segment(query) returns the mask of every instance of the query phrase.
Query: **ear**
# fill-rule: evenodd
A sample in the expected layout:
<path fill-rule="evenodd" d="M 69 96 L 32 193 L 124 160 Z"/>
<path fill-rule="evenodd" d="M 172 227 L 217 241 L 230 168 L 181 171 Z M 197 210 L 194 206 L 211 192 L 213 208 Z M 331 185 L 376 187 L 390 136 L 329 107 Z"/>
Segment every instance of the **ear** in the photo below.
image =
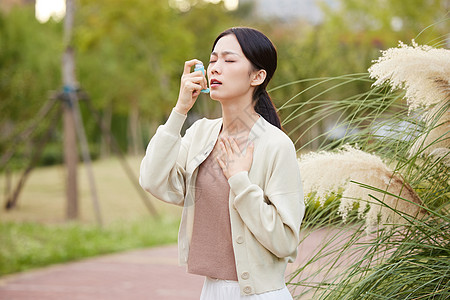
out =
<path fill-rule="evenodd" d="M 267 72 L 263 69 L 262 69 L 255 72 L 251 75 L 252 77 L 251 86 L 258 86 L 262 84 L 266 78 L 267 74 Z"/>

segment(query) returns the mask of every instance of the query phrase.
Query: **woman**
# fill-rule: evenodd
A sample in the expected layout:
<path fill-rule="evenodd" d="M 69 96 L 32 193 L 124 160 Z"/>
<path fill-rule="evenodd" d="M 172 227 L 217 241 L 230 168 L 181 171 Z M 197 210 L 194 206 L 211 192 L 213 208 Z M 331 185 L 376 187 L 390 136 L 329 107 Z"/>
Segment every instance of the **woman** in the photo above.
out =
<path fill-rule="evenodd" d="M 185 63 L 178 100 L 166 123 L 159 127 L 149 144 L 141 165 L 140 183 L 143 188 L 161 200 L 184 206 L 178 239 L 180 264 L 187 264 L 187 272 L 206 276 L 200 299 L 292 299 L 285 285 L 284 274 L 287 262 L 293 262 L 299 241 L 299 230 L 304 212 L 304 207 L 300 176 L 293 142 L 282 132 L 278 116 L 266 88 L 276 69 L 277 57 L 275 48 L 269 39 L 259 31 L 249 28 L 232 28 L 221 33 L 214 43 L 207 72 L 211 99 L 221 102 L 222 118 L 213 120 L 203 119 L 196 121 L 181 138 L 180 133 L 188 112 L 194 104 L 201 90 L 209 87 L 202 71 L 189 72 L 199 60 L 190 60 Z"/>

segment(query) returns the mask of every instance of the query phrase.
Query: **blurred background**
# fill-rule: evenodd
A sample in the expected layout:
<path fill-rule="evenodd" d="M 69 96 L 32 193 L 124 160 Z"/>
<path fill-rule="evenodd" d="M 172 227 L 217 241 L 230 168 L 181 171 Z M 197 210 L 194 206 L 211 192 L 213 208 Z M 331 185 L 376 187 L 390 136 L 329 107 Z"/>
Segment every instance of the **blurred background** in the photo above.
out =
<path fill-rule="evenodd" d="M 2 156 L 0 177 L 1 229 L 0 244 L 9 245 L 1 250 L 4 259 L 7 249 L 25 248 L 24 253 L 49 243 L 43 236 L 36 240 L 34 228 L 42 225 L 49 230 L 66 223 L 66 219 L 77 220 L 74 226 L 106 224 L 112 239 L 119 237 L 126 247 L 146 246 L 164 242 L 175 242 L 180 209 L 143 197 L 136 186 L 140 162 L 148 142 L 158 126 L 165 121 L 176 102 L 184 62 L 195 57 L 207 65 L 213 41 L 220 32 L 232 26 L 250 26 L 263 31 L 276 45 L 279 57 L 277 70 L 269 88 L 277 108 L 296 95 L 298 102 L 305 101 L 318 93 L 307 92 L 313 83 L 305 79 L 364 73 L 383 50 L 397 46 L 400 41 L 409 44 L 413 38 L 420 44 L 432 44 L 437 40 L 446 40 L 444 47 L 449 47 L 448 13 L 450 4 L 448 0 L 238 0 L 76 0 L 70 41 L 65 40 L 64 20 L 67 10 L 64 0 L 0 0 L 0 152 Z M 84 171 L 81 143 L 75 145 L 80 164 L 78 188 L 79 205 L 75 215 L 67 216 L 63 113 L 59 112 L 59 118 L 42 117 L 50 100 L 57 99 L 56 106 L 61 106 L 64 91 L 62 57 L 68 46 L 73 50 L 76 85 L 77 98 L 89 156 L 92 161 L 98 201 L 91 203 L 92 183 L 89 173 Z M 330 122 L 324 121 L 305 130 L 303 119 L 283 125 L 300 150 L 315 150 L 318 144 L 310 141 L 334 124 L 330 115 Z M 187 126 L 199 117 L 218 117 L 221 109 L 206 95 L 201 95 L 190 114 Z M 321 97 L 338 100 L 366 92 L 372 82 L 357 81 L 325 93 Z M 144 236 L 154 236 L 161 227 L 168 228 L 167 238 L 149 242 Z M 17 232 L 29 239 L 19 245 L 14 237 Z M 122 241 L 131 231 L 139 241 Z M 18 263 L 15 268 L 3 269 L 6 274 L 24 268 Z M 282 119 L 292 111 L 288 107 L 279 112 Z M 104 246 L 99 252 L 123 250 Z M 158 218 L 157 222 L 139 226 L 150 219 Z M 7 206 L 16 192 L 17 196 L 13 206 Z M 25 257 L 25 261 L 37 263 L 35 257 Z M 18 227 L 24 224 L 33 224 L 28 228 Z M 117 230 L 126 230 L 115 237 Z M 141 236 L 135 232 L 144 228 Z"/>

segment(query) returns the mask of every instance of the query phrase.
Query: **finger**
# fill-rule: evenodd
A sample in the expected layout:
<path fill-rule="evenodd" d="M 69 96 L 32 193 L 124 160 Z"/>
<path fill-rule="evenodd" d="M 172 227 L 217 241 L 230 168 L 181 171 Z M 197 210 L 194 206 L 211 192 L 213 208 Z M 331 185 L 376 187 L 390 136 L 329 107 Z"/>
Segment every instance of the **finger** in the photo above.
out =
<path fill-rule="evenodd" d="M 196 83 L 191 82 L 187 82 L 189 83 L 185 83 L 187 84 L 185 85 L 188 91 L 193 91 L 191 92 L 200 91 L 202 88 L 202 86 Z"/>
<path fill-rule="evenodd" d="M 204 76 L 203 81 L 204 87 L 205 89 L 209 88 L 208 79 L 207 81 L 206 76 Z"/>
<path fill-rule="evenodd" d="M 226 167 L 226 165 L 220 157 L 216 157 L 216 159 L 218 163 L 222 170 L 223 171 L 225 171 Z"/>
<path fill-rule="evenodd" d="M 239 146 L 238 146 L 236 141 L 235 138 L 230 138 L 230 145 L 232 149 L 235 153 L 239 153 L 240 154 L 241 152 Z"/>
<path fill-rule="evenodd" d="M 227 158 L 228 160 L 227 149 L 225 148 L 225 144 L 224 144 L 221 139 L 219 142 L 219 148 L 218 150 L 217 157 L 226 164 Z"/>
<path fill-rule="evenodd" d="M 230 157 L 232 154 L 233 156 L 233 151 L 230 144 L 229 139 L 226 137 L 225 137 L 221 139 L 223 139 L 223 141 L 224 147 L 226 151 L 227 156 Z"/>
<path fill-rule="evenodd" d="M 186 74 L 183 74 L 182 77 L 185 80 L 191 80 L 195 78 L 195 79 L 200 81 L 204 81 L 204 77 L 205 78 L 201 71 L 197 71 Z"/>
<path fill-rule="evenodd" d="M 196 77 L 201 78 L 203 81 L 204 77 L 204 76 L 202 72 L 200 71 L 196 71 L 192 72 L 185 75 L 192 75 Z"/>
<path fill-rule="evenodd" d="M 196 100 L 197 98 L 200 94 L 201 93 L 200 90 L 194 90 L 192 93 L 192 98 Z"/>
<path fill-rule="evenodd" d="M 184 67 L 183 75 L 189 74 L 191 70 L 191 69 L 197 62 L 201 62 L 200 61 L 196 59 L 191 59 L 193 60 L 186 61 Z"/>
<path fill-rule="evenodd" d="M 224 157 L 228 156 L 228 152 L 226 148 L 225 141 L 224 143 L 224 139 L 222 136 L 219 143 L 220 144 L 221 156 L 226 156 Z"/>
<path fill-rule="evenodd" d="M 186 83 L 187 82 L 191 82 L 196 83 L 202 86 L 203 86 L 204 82 L 204 78 L 201 74 L 197 74 L 200 76 L 188 76 L 195 73 L 192 73 L 184 77 Z"/>
<path fill-rule="evenodd" d="M 208 82 L 204 74 L 200 71 L 194 71 L 196 72 L 189 73 L 186 77 L 190 78 L 197 83 L 198 83 L 205 89 L 209 87 L 208 84 Z M 192 76 L 193 77 L 188 77 L 188 76 Z"/>

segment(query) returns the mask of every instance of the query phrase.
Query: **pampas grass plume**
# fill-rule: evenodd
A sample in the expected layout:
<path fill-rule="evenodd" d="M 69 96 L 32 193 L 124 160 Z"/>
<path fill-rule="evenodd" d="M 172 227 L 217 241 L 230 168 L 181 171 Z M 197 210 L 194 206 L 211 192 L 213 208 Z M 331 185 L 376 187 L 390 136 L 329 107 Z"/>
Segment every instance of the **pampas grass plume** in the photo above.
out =
<path fill-rule="evenodd" d="M 398 174 L 394 174 L 378 156 L 368 153 L 347 145 L 341 150 L 337 152 L 313 152 L 299 157 L 299 167 L 302 174 L 304 193 L 312 195 L 323 205 L 330 194 L 342 191 L 342 196 L 340 200 L 339 213 L 345 222 L 349 213 L 353 208 L 355 204 L 359 204 L 358 211 L 358 216 L 365 219 L 366 225 L 369 230 L 378 224 L 399 223 L 404 223 L 404 219 L 388 207 L 382 205 L 376 200 L 369 196 L 370 195 L 380 200 L 398 212 L 417 217 L 421 212 L 420 206 L 387 194 L 383 192 L 365 188 L 351 181 L 365 184 L 377 189 L 391 193 L 418 204 L 422 203 L 419 197 L 404 179 Z"/>
<path fill-rule="evenodd" d="M 374 85 L 379 86 L 386 82 L 390 84 L 393 89 L 401 88 L 406 90 L 405 97 L 409 106 L 410 111 L 423 107 L 427 108 L 431 105 L 450 99 L 450 50 L 444 49 L 438 49 L 425 45 L 418 45 L 413 39 L 411 47 L 400 42 L 398 48 L 391 48 L 382 52 L 382 56 L 369 68 L 370 77 L 376 79 Z"/>
<path fill-rule="evenodd" d="M 437 112 L 448 105 L 450 98 L 450 49 L 438 49 L 425 45 L 418 45 L 413 39 L 411 47 L 400 42 L 398 48 L 391 48 L 382 52 L 382 56 L 369 68 L 370 77 L 376 79 L 374 85 L 378 86 L 388 81 L 393 89 L 402 88 L 406 90 L 406 98 L 410 111 L 424 107 L 419 118 L 425 122 L 426 129 L 424 133 L 412 146 L 409 152 L 410 157 L 419 154 L 432 155 L 439 159 L 443 159 L 444 164 L 449 165 L 450 137 L 450 114 L 447 108 L 439 117 Z M 438 116 L 438 120 L 434 123 L 436 116 Z"/>
<path fill-rule="evenodd" d="M 437 105 L 432 109 L 424 113 L 423 118 L 426 128 L 432 128 L 425 131 L 414 143 L 409 151 L 410 158 L 411 157 L 418 154 L 432 156 L 442 161 L 445 165 L 450 166 L 450 112 L 448 109 L 448 104 Z"/>

